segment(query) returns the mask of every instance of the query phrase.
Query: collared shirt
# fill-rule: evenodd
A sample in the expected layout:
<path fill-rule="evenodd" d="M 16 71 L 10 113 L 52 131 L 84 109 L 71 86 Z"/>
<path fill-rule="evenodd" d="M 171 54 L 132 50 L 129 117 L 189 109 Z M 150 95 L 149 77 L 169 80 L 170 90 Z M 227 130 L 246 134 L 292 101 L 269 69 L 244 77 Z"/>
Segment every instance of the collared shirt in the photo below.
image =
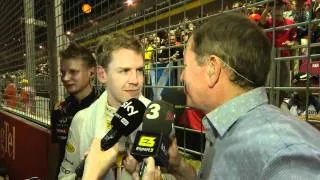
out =
<path fill-rule="evenodd" d="M 264 179 L 320 179 L 320 133 L 314 128 L 306 122 L 298 120 L 292 116 L 281 113 L 278 108 L 269 104 L 266 92 L 264 88 L 256 88 L 229 101 L 207 114 L 203 119 L 204 126 L 207 130 L 206 135 L 206 146 L 201 168 L 199 172 L 199 179 Z"/>
<path fill-rule="evenodd" d="M 51 114 L 51 122 L 52 128 L 51 126 L 52 134 L 52 141 L 55 143 L 59 143 L 59 160 L 58 164 L 60 165 L 64 158 L 66 142 L 68 137 L 69 129 L 70 126 L 73 118 L 77 112 L 90 106 L 95 100 L 99 98 L 100 94 L 100 92 L 95 88 L 93 88 L 90 94 L 83 99 L 79 102 L 77 101 L 75 97 L 71 95 L 66 98 L 65 101 L 59 104 L 58 108 L 53 110 Z"/>
<path fill-rule="evenodd" d="M 74 96 L 70 96 L 66 98 L 67 105 L 66 106 L 66 113 L 71 116 L 73 117 L 77 112 L 83 109 L 88 107 L 100 96 L 100 92 L 95 88 L 93 88 L 90 94 L 83 99 L 79 102 L 78 101 Z"/>

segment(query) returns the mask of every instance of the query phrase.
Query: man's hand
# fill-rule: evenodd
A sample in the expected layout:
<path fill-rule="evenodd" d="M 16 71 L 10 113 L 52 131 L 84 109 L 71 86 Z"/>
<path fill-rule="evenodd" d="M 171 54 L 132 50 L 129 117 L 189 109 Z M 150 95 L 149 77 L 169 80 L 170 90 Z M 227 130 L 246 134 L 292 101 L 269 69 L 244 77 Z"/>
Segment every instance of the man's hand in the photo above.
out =
<path fill-rule="evenodd" d="M 179 154 L 177 143 L 177 141 L 175 137 L 172 141 L 172 143 L 168 150 L 169 158 L 169 169 L 173 168 L 174 169 L 179 168 L 181 165 L 182 160 Z"/>
<path fill-rule="evenodd" d="M 146 158 L 148 159 L 144 159 L 144 162 L 147 164 L 144 171 L 143 175 L 142 180 L 160 180 L 161 178 L 161 173 L 160 168 L 158 165 L 156 168 L 155 163 L 155 162 L 154 158 L 150 157 Z"/>
<path fill-rule="evenodd" d="M 161 180 L 161 173 L 160 168 L 158 165 L 156 168 L 155 163 L 155 161 L 153 157 L 147 157 L 149 158 L 144 159 L 144 164 L 145 162 L 146 166 L 144 170 L 143 175 L 141 179 L 144 180 Z M 136 171 L 132 174 L 132 178 L 135 180 L 140 180 L 139 174 L 141 163 L 138 167 L 137 165 Z"/>
<path fill-rule="evenodd" d="M 178 149 L 177 142 L 176 138 L 174 138 L 170 146 L 168 151 L 169 157 L 169 167 L 168 169 L 171 174 L 173 174 L 176 179 L 191 180 L 196 179 L 196 172 L 194 168 L 190 165 L 184 162 L 184 160 L 180 157 Z"/>
<path fill-rule="evenodd" d="M 119 150 L 119 145 L 118 143 L 116 144 L 111 148 L 106 151 L 102 151 L 100 146 L 101 140 L 102 139 L 96 138 L 95 138 L 92 143 L 86 160 L 85 165 L 84 171 L 83 180 L 90 179 L 99 179 L 103 177 L 114 164 L 116 161 Z"/>
<path fill-rule="evenodd" d="M 138 163 L 138 162 L 134 157 L 129 154 L 128 155 L 123 161 L 124 168 L 131 174 L 132 174 L 136 171 Z"/>
<path fill-rule="evenodd" d="M 179 51 L 176 51 L 171 57 L 171 58 L 173 61 L 177 61 L 177 57 L 178 58 L 180 54 L 179 55 Z"/>
<path fill-rule="evenodd" d="M 143 160 L 145 161 L 146 166 L 143 173 L 142 180 L 160 180 L 161 178 L 161 173 L 160 168 L 155 166 L 155 162 L 154 158 L 150 157 L 149 157 Z M 126 170 L 131 174 L 133 179 L 136 180 L 140 180 L 139 171 L 140 171 L 141 163 L 138 163 L 133 156 L 129 155 L 128 155 L 124 161 L 123 164 Z"/>
<path fill-rule="evenodd" d="M 294 41 L 290 41 L 288 40 L 284 42 L 283 41 L 282 45 L 288 47 L 289 47 L 293 46 L 295 42 Z"/>

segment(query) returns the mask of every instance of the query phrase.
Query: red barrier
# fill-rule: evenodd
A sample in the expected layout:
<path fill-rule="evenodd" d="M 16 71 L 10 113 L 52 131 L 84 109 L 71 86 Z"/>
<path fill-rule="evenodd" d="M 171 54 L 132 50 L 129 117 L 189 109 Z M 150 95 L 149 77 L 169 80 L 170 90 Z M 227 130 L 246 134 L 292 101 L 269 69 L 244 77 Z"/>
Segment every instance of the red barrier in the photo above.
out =
<path fill-rule="evenodd" d="M 47 179 L 48 175 L 48 159 L 50 143 L 50 134 L 49 130 L 36 124 L 27 121 L 22 118 L 16 116 L 0 110 L 0 160 L 6 165 L 10 179 L 15 180 L 21 180 L 32 177 L 38 177 L 41 179 Z"/>

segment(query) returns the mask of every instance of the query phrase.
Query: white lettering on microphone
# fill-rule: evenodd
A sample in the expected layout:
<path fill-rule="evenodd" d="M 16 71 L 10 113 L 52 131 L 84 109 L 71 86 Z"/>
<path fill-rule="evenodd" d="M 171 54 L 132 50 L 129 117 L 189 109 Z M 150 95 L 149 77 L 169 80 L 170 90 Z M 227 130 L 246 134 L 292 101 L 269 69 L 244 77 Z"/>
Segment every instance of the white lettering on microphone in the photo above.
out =
<path fill-rule="evenodd" d="M 125 108 L 127 110 L 128 114 L 128 116 L 131 116 L 139 112 L 137 109 L 135 112 L 134 107 L 135 106 L 130 105 L 133 103 L 130 101 L 128 102 L 126 102 L 121 105 L 121 107 Z"/>
<path fill-rule="evenodd" d="M 124 118 L 123 118 L 119 121 L 122 121 L 120 122 L 126 126 L 129 124 L 129 121 Z"/>
<path fill-rule="evenodd" d="M 136 147 L 136 151 L 145 152 L 149 152 L 150 153 L 154 152 L 154 148 L 141 147 L 137 146 L 139 147 Z"/>

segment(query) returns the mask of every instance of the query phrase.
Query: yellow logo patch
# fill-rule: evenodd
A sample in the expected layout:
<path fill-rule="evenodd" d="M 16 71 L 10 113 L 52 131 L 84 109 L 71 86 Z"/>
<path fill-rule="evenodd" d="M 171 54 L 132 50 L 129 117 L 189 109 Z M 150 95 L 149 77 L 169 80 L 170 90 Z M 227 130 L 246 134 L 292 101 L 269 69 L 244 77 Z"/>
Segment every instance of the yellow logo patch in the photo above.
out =
<path fill-rule="evenodd" d="M 71 153 L 75 152 L 75 148 L 72 144 L 68 143 L 67 143 L 65 148 L 68 153 Z"/>
<path fill-rule="evenodd" d="M 155 145 L 155 141 L 156 137 L 145 136 L 141 136 L 138 143 L 138 146 L 149 147 L 153 147 Z"/>
<path fill-rule="evenodd" d="M 113 127 L 112 126 L 111 121 L 108 121 L 107 119 L 106 124 L 106 129 L 109 130 Z"/>

